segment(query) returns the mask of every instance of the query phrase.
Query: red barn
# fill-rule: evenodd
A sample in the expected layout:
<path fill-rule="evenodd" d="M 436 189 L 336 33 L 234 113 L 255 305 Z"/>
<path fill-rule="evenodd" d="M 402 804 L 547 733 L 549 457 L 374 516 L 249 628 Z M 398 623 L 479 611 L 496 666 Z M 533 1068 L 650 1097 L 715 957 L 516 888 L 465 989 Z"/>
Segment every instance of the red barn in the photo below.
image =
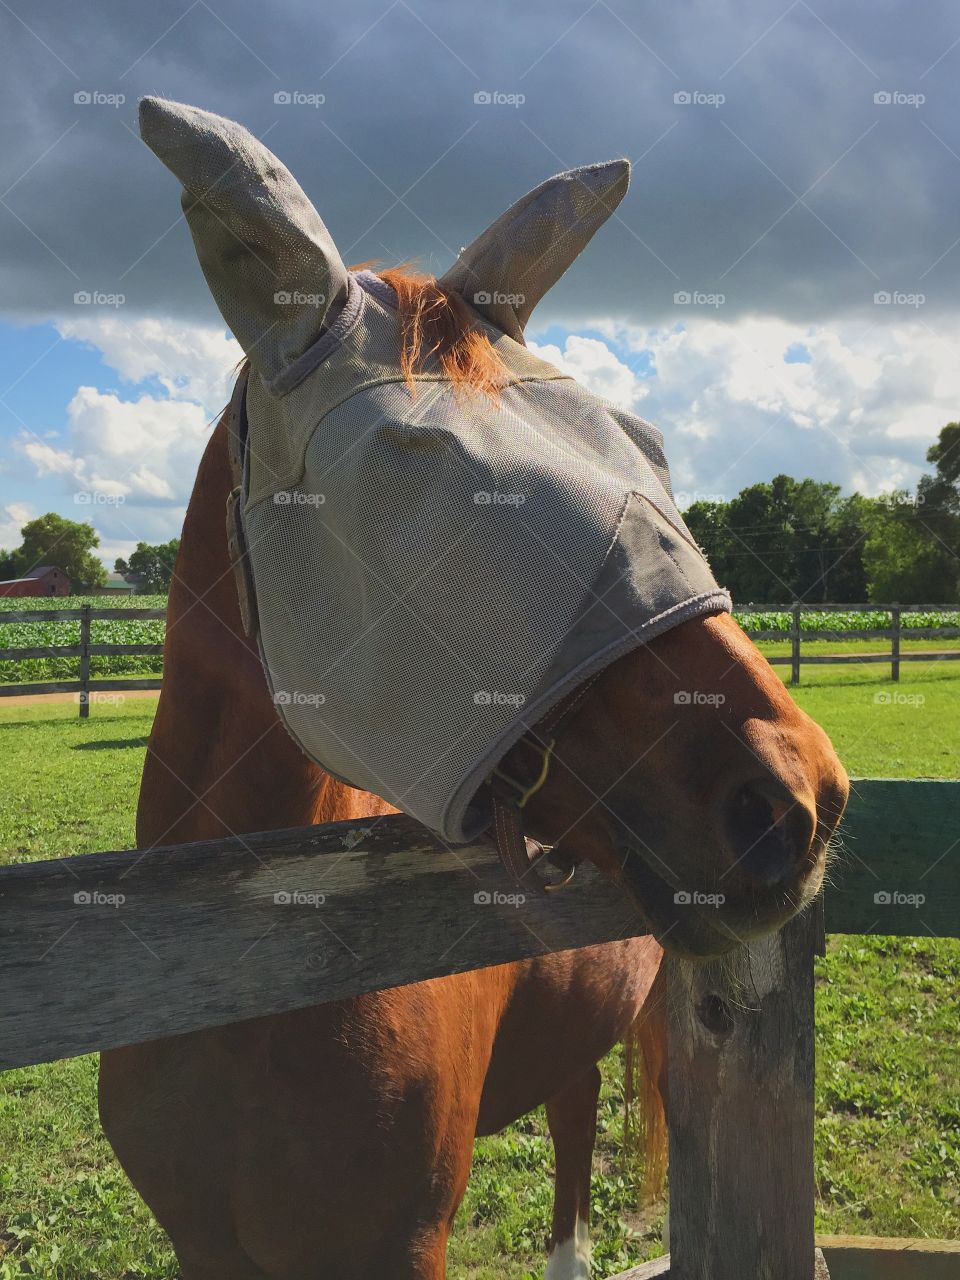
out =
<path fill-rule="evenodd" d="M 0 582 L 0 597 L 27 597 L 66 596 L 71 594 L 71 582 L 68 576 L 58 568 L 50 566 L 41 566 L 32 570 L 23 578 L 4 581 Z"/>

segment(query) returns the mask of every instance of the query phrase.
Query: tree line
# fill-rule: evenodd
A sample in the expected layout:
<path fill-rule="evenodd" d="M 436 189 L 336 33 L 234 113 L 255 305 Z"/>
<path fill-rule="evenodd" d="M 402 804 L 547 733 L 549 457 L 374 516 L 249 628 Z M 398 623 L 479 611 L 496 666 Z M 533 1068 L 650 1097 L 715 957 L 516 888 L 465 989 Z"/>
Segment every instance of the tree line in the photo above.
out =
<path fill-rule="evenodd" d="M 683 513 L 691 532 L 706 553 L 717 578 L 741 604 L 894 602 L 951 604 L 960 602 L 960 422 L 947 424 L 926 456 L 935 471 L 922 477 L 914 491 L 901 490 L 875 497 L 842 494 L 838 484 L 778 475 L 771 482 L 751 485 L 727 502 L 697 501 Z M 22 545 L 11 553 L 0 550 L 0 580 L 20 577 L 41 564 L 63 569 L 78 591 L 103 585 L 107 574 L 95 551 L 100 541 L 93 526 L 49 513 L 27 523 L 21 531 Z M 161 544 L 139 543 L 128 559 L 117 558 L 114 570 L 134 578 L 140 592 L 167 593 L 180 539 Z"/>
<path fill-rule="evenodd" d="M 871 498 L 856 493 L 844 496 L 838 485 L 778 474 L 771 482 L 750 485 L 728 502 L 698 501 L 683 512 L 688 526 L 707 555 L 717 579 L 730 589 L 735 601 L 745 604 L 785 604 L 798 599 L 808 603 L 960 603 L 960 422 L 946 425 L 926 455 L 935 472 L 923 476 L 913 491 L 900 490 Z"/>

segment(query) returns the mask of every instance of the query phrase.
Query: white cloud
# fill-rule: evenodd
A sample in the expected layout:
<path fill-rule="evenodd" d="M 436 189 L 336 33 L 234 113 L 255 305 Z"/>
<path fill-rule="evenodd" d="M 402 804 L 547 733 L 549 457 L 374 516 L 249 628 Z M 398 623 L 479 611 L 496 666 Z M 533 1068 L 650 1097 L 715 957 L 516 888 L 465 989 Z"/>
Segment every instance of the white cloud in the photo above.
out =
<path fill-rule="evenodd" d="M 234 368 L 243 355 L 239 345 L 222 328 L 178 323 L 150 317 L 128 318 L 121 315 L 98 315 L 58 320 L 56 329 L 65 338 L 85 342 L 100 351 L 106 363 L 126 381 L 135 384 L 155 377 L 172 398 L 192 401 L 203 405 L 209 417 L 220 412 L 229 398 Z"/>
<path fill-rule="evenodd" d="M 629 366 L 625 363 L 603 342 L 593 338 L 571 334 L 566 340 L 563 351 L 554 344 L 540 346 L 532 341 L 528 344 L 533 353 L 581 382 L 597 395 L 629 408 L 634 406 L 648 394 L 648 387 L 637 378 Z"/>
<path fill-rule="evenodd" d="M 38 513 L 29 503 L 13 502 L 0 507 L 0 549 L 11 551 L 22 543 L 21 532 L 22 526 L 35 517 Z"/>
<path fill-rule="evenodd" d="M 14 441 L 17 452 L 32 465 L 36 476 L 57 483 L 60 495 L 71 495 L 79 518 L 91 520 L 102 537 L 101 555 L 111 566 L 117 554 L 127 554 L 137 540 L 165 541 L 178 534 L 202 451 L 229 396 L 234 368 L 241 355 L 239 346 L 219 328 L 116 315 L 93 315 L 58 321 L 58 330 L 64 338 L 93 346 L 124 381 L 137 387 L 155 380 L 166 394 L 144 389 L 136 398 L 122 398 L 116 390 L 81 384 L 66 406 L 66 422 L 62 432 L 24 432 Z"/>
<path fill-rule="evenodd" d="M 638 408 L 664 430 L 677 489 L 735 494 L 741 487 L 781 472 L 827 480 L 871 494 L 914 484 L 926 466 L 924 456 L 943 424 L 957 418 L 960 407 L 960 364 L 954 355 L 960 342 L 960 322 L 935 334 L 924 323 L 799 325 L 775 318 L 747 317 L 727 323 L 713 316 L 691 317 L 683 328 L 644 328 L 599 319 L 588 327 L 602 333 L 606 342 L 569 336 L 564 345 L 533 349 L 626 408 Z M 623 360 L 630 353 L 643 353 L 656 370 L 652 378 L 635 375 Z M 805 348 L 810 361 L 785 362 L 788 349 Z"/>

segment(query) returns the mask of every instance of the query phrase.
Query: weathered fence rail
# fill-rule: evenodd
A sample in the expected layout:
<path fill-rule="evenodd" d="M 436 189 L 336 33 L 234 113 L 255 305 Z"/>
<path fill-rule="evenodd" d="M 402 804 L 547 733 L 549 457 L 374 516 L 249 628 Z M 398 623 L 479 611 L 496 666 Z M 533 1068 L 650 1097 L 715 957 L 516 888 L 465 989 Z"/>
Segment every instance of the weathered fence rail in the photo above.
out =
<path fill-rule="evenodd" d="M 96 643 L 91 642 L 91 624 L 97 620 L 164 619 L 167 611 L 162 608 L 107 608 L 99 609 L 88 605 L 75 609 L 33 609 L 9 611 L 0 610 L 0 625 L 11 623 L 60 621 L 80 621 L 80 644 L 0 648 L 0 660 L 21 661 L 29 659 L 62 657 L 79 659 L 79 675 L 77 680 L 61 680 L 0 686 L 0 696 L 22 696 L 66 692 L 78 693 L 79 717 L 89 717 L 90 693 L 160 689 L 162 681 L 158 678 L 105 679 L 90 678 L 90 658 L 97 656 L 130 656 L 163 654 L 163 643 L 144 644 Z"/>
<path fill-rule="evenodd" d="M 201 1029 L 508 961 L 641 935 L 646 928 L 613 887 L 585 871 L 565 895 L 524 895 L 504 878 L 495 849 L 486 843 L 446 849 L 408 817 L 394 816 L 149 850 L 102 853 L 4 868 L 0 879 L 0 1070 Z M 620 1280 L 810 1280 L 814 1276 L 813 1081 L 813 958 L 823 931 L 948 936 L 960 934 L 960 782 L 857 781 L 843 826 L 843 848 L 819 908 L 735 952 L 722 969 L 669 959 L 671 1255 L 626 1273 Z M 824 1240 L 817 1275 L 828 1280 L 958 1280 L 960 1251 L 950 1242 Z"/>
<path fill-rule="evenodd" d="M 960 648 L 953 650 L 903 651 L 901 641 L 960 639 L 960 628 L 953 626 L 912 628 L 902 626 L 903 613 L 949 611 L 949 605 L 853 605 L 827 604 L 815 605 L 795 603 L 789 609 L 792 623 L 788 631 L 770 628 L 747 631 L 752 640 L 790 642 L 790 655 L 766 656 L 771 665 L 787 665 L 791 667 L 790 684 L 800 683 L 802 665 L 890 664 L 892 681 L 899 682 L 900 665 L 905 662 L 931 662 L 960 660 Z M 891 621 L 888 628 L 815 629 L 803 627 L 803 614 L 811 612 L 870 612 L 889 613 Z M 889 653 L 806 654 L 801 651 L 803 641 L 885 640 L 889 642 Z M 769 608 L 753 607 L 737 608 L 740 617 L 778 611 L 775 605 Z"/>

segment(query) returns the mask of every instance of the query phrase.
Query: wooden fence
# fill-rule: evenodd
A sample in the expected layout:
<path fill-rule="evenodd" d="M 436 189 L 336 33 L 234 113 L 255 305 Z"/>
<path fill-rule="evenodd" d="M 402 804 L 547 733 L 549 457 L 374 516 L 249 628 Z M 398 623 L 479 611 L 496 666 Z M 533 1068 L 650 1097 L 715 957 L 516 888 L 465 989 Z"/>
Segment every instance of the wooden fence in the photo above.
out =
<path fill-rule="evenodd" d="M 901 640 L 960 639 L 960 627 L 902 627 L 902 615 L 908 612 L 948 611 L 951 606 L 847 605 L 827 604 L 813 606 L 796 603 L 789 608 L 793 619 L 789 630 L 764 629 L 748 632 L 754 641 L 790 641 L 791 655 L 768 657 L 770 664 L 791 666 L 790 684 L 799 684 L 802 665 L 890 663 L 892 681 L 899 680 L 902 662 L 960 660 L 960 650 L 912 652 L 902 650 Z M 0 686 L 0 696 L 27 695 L 67 692 L 78 693 L 80 718 L 88 717 L 91 693 L 160 689 L 161 678 L 90 679 L 90 657 L 101 655 L 144 655 L 163 654 L 163 644 L 96 644 L 91 642 L 91 621 L 165 618 L 165 609 L 102 609 L 85 606 L 78 609 L 34 609 L 0 613 L 0 626 L 5 623 L 68 620 L 80 622 L 80 644 L 26 648 L 0 648 L 0 660 L 18 661 L 30 658 L 66 657 L 79 659 L 79 679 Z M 888 612 L 892 621 L 887 628 L 830 631 L 802 628 L 802 614 L 809 612 Z M 801 647 L 804 640 L 884 640 L 889 642 L 890 653 L 804 654 Z M 737 614 L 746 615 L 777 611 L 777 606 L 737 608 Z"/>
<path fill-rule="evenodd" d="M 645 928 L 616 889 L 586 868 L 566 893 L 518 898 L 491 845 L 482 841 L 449 852 L 409 818 L 393 816 L 148 850 L 112 852 L 9 867 L 0 872 L 0 1070 L 216 1026 L 490 965 L 642 934 Z M 960 933 L 960 782 L 857 781 L 843 826 L 843 852 L 820 907 L 733 954 L 722 987 L 713 967 L 671 960 L 672 1007 L 669 1021 L 671 1255 L 625 1273 L 621 1280 L 810 1280 L 814 1273 L 813 1072 L 814 1050 L 813 962 L 824 932 L 956 936 Z M 816 1275 L 834 1280 L 959 1280 L 960 1246 L 947 1242 L 826 1239 Z"/>
<path fill-rule="evenodd" d="M 163 644 L 99 644 L 91 642 L 91 623 L 97 620 L 164 619 L 167 611 L 162 608 L 96 608 L 86 605 L 76 609 L 31 609 L 6 612 L 0 609 L 0 626 L 6 623 L 61 621 L 80 621 L 80 639 L 78 645 L 0 648 L 0 660 L 22 661 L 28 659 L 61 657 L 79 659 L 79 676 L 77 680 L 53 681 L 0 686 L 0 697 L 70 692 L 78 694 L 80 718 L 89 717 L 90 693 L 160 689 L 160 678 L 90 679 L 90 659 L 95 656 L 163 654 Z"/>
<path fill-rule="evenodd" d="M 791 650 L 790 656 L 768 656 L 767 660 L 773 665 L 791 665 L 790 684 L 799 684 L 802 664 L 818 665 L 890 663 L 892 681 L 899 682 L 901 662 L 927 662 L 960 660 L 960 650 L 902 651 L 901 640 L 960 639 L 960 627 L 902 627 L 904 613 L 951 611 L 951 606 L 936 605 L 806 604 L 795 603 L 788 608 L 791 615 L 790 630 L 763 629 L 747 632 L 753 641 L 790 641 Z M 877 612 L 890 614 L 890 626 L 885 628 L 831 630 L 802 628 L 802 614 L 811 612 Z M 888 640 L 890 647 L 888 653 L 802 654 L 802 641 L 845 640 Z M 738 615 L 785 611 L 772 604 L 768 607 L 748 607 L 735 609 Z"/>

